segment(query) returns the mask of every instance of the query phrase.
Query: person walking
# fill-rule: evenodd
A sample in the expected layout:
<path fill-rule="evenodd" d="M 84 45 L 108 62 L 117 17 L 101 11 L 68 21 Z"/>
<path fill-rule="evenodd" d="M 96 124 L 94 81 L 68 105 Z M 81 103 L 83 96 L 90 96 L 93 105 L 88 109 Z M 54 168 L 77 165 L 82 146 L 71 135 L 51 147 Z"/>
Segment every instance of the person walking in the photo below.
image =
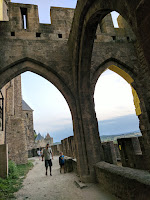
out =
<path fill-rule="evenodd" d="M 46 173 L 47 176 L 47 170 L 49 165 L 50 171 L 50 176 L 52 176 L 52 164 L 53 154 L 52 150 L 49 146 L 49 144 L 47 144 L 45 149 L 43 151 L 43 155 L 45 159 L 45 163 Z"/>
<path fill-rule="evenodd" d="M 37 154 L 39 158 L 40 161 L 41 153 L 40 148 L 39 150 L 38 148 Z"/>

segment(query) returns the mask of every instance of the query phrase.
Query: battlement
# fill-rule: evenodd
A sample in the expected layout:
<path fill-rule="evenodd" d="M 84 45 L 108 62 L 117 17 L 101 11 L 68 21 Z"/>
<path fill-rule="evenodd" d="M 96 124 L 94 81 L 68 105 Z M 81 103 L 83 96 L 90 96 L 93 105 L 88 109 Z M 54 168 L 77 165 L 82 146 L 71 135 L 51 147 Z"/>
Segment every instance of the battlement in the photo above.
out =
<path fill-rule="evenodd" d="M 5 14 L 7 12 L 8 17 L 9 21 L 7 20 L 0 23 L 0 36 L 7 38 L 15 39 L 32 40 L 42 39 L 63 40 L 68 40 L 73 19 L 74 13 L 74 9 L 68 8 L 51 7 L 50 12 L 51 20 L 51 24 L 43 24 L 39 23 L 38 6 L 36 5 L 27 4 L 11 3 L 5 4 Z M 126 24 L 125 20 L 120 16 L 118 20 L 119 20 L 120 28 L 116 29 L 113 24 L 111 15 L 109 13 L 101 22 L 98 26 L 95 38 L 95 42 L 100 42 L 123 41 L 131 41 L 131 38 L 134 38 L 132 33 L 129 28 Z M 6 20 L 6 15 L 5 18 Z"/>

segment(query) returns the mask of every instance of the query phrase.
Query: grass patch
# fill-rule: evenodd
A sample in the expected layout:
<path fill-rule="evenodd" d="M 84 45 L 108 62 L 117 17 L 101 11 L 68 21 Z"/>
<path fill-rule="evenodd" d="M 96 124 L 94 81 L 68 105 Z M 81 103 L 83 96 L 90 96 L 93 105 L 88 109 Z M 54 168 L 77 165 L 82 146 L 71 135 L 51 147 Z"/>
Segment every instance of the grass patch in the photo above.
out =
<path fill-rule="evenodd" d="M 7 179 L 4 179 L 0 178 L 0 200 L 3 200 L 15 198 L 13 194 L 19 190 L 22 186 L 23 181 L 23 177 L 25 177 L 29 170 L 32 169 L 33 165 L 34 164 L 30 161 L 29 160 L 27 164 L 20 165 L 16 165 L 14 162 L 10 161 L 9 162 L 9 174 Z"/>

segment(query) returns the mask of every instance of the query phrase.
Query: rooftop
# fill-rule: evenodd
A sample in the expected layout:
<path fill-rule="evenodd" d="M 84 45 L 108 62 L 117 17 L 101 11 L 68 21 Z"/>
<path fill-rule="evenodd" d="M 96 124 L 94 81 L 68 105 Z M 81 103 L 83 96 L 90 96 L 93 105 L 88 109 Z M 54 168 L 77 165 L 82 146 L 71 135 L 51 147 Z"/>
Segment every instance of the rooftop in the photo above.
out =
<path fill-rule="evenodd" d="M 22 110 L 31 111 L 33 111 L 27 103 L 23 100 L 22 101 Z"/>

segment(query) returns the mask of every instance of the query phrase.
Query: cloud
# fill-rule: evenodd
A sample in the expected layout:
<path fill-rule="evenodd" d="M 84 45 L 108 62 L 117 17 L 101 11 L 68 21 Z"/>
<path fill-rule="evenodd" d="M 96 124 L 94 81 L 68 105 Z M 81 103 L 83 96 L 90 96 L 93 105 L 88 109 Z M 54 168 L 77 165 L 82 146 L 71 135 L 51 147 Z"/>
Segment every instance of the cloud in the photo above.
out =
<path fill-rule="evenodd" d="M 137 116 L 132 114 L 130 115 L 128 115 L 114 118 L 110 120 L 106 120 L 98 121 L 100 135 L 114 135 L 121 134 L 130 133 L 135 131 L 140 132 L 139 127 L 139 120 Z"/>
<path fill-rule="evenodd" d="M 130 85 L 122 78 L 120 76 L 113 72 L 109 70 L 106 70 L 98 80 L 97 84 L 96 85 L 94 97 L 95 103 L 95 108 L 98 120 L 104 120 L 131 114 L 135 114 L 135 109 L 133 101 L 133 97 Z"/>

